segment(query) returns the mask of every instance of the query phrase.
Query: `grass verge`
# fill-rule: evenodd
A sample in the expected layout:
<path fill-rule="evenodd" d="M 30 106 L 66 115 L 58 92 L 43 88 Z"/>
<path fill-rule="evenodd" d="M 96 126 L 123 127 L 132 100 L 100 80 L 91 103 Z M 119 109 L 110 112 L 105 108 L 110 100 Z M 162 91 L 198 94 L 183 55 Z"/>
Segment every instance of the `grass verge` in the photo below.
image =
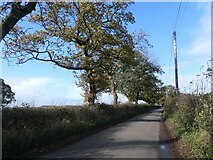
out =
<path fill-rule="evenodd" d="M 195 128 L 194 128 L 191 130 L 186 131 L 185 129 L 183 132 L 183 128 L 182 128 L 180 123 L 174 118 L 176 117 L 171 117 L 167 119 L 166 118 L 167 123 L 171 126 L 173 131 L 174 131 L 175 136 L 180 137 L 180 138 L 182 141 L 196 158 L 202 158 L 209 159 L 213 159 L 213 145 L 211 141 L 211 137 L 208 133 L 207 131 L 201 129 Z"/>

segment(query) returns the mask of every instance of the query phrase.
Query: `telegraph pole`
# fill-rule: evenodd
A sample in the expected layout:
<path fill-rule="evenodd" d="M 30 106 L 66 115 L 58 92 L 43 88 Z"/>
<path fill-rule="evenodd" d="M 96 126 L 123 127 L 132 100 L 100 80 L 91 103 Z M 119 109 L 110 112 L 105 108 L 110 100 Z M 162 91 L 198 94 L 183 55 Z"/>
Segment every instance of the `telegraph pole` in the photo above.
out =
<path fill-rule="evenodd" d="M 174 55 L 175 69 L 175 78 L 176 92 L 178 96 L 179 93 L 178 78 L 178 72 L 177 57 L 177 48 L 176 37 L 176 33 L 174 30 L 173 34 L 174 40 Z"/>

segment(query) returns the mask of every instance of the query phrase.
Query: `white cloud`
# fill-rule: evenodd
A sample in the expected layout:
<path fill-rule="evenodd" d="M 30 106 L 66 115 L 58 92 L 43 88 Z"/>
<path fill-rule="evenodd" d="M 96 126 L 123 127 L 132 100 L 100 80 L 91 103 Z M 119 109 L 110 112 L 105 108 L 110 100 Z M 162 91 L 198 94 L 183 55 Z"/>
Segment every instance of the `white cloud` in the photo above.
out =
<path fill-rule="evenodd" d="M 82 105 L 83 103 L 83 92 L 82 88 L 77 87 L 75 84 L 71 84 L 63 79 L 58 78 L 44 77 L 12 77 L 14 78 L 5 79 L 5 83 L 9 84 L 16 95 L 15 96 L 17 100 L 16 105 L 20 105 L 23 101 L 29 103 L 34 106 L 47 105 Z M 98 98 L 98 102 L 101 102 L 111 104 L 113 102 L 111 94 L 103 94 Z M 122 103 L 126 103 L 127 99 L 126 97 L 120 94 L 118 94 L 118 101 Z"/>
<path fill-rule="evenodd" d="M 113 103 L 113 99 L 111 94 L 109 93 L 103 93 L 103 95 L 102 93 L 100 97 L 98 97 L 98 101 L 99 103 L 103 103 L 112 104 Z M 128 98 L 127 100 L 126 96 L 123 95 L 119 93 L 117 94 L 118 96 L 118 103 L 124 103 L 128 101 Z"/>
<path fill-rule="evenodd" d="M 195 90 L 198 84 L 199 88 L 199 91 L 201 91 L 202 86 L 206 87 L 205 90 L 206 91 L 210 91 L 211 88 L 210 83 L 210 78 L 205 77 L 203 74 L 203 72 L 205 72 L 208 67 L 209 64 L 205 63 L 201 63 L 198 67 L 196 71 L 197 72 L 190 72 L 183 74 L 179 74 L 178 81 L 179 79 L 179 87 L 182 93 L 183 92 L 190 92 Z M 174 69 L 169 72 L 168 70 L 167 73 L 167 74 L 162 75 L 161 78 L 165 84 L 163 85 L 171 85 L 175 86 L 174 73 Z M 195 66 L 191 64 L 196 63 L 197 60 L 193 61 L 195 62 L 191 61 L 192 62 L 188 64 L 188 67 L 185 63 L 181 66 L 185 67 L 185 71 L 187 67 L 189 69 L 190 69 L 189 65 L 193 66 Z M 190 82 L 193 82 L 193 84 L 190 84 Z M 181 70 L 178 72 L 182 72 Z M 167 68 L 169 68 L 168 66 Z M 200 76 L 197 76 L 198 75 Z"/>
<path fill-rule="evenodd" d="M 195 41 L 194 41 L 192 45 L 190 47 L 188 51 L 186 51 L 187 54 L 192 55 L 201 55 L 205 54 L 206 55 L 210 55 L 211 51 L 210 45 L 211 47 L 211 41 L 206 40 L 204 41 L 200 39 L 201 40 Z"/>
<path fill-rule="evenodd" d="M 187 74 L 189 75 L 181 76 L 180 77 L 180 84 L 182 87 L 181 91 L 186 92 L 195 92 L 198 88 L 198 92 L 209 92 L 211 90 L 211 86 L 209 82 L 210 82 L 210 78 L 207 78 L 201 74 L 202 75 L 198 74 L 197 75 Z M 190 83 L 191 82 L 193 83 Z"/>
<path fill-rule="evenodd" d="M 207 3 L 207 5 L 199 5 L 199 8 L 203 10 L 203 14 L 201 18 L 199 20 L 199 24 L 197 28 L 193 31 L 194 37 L 194 39 L 190 45 L 183 49 L 183 53 L 185 53 L 191 56 L 201 56 L 199 55 L 206 56 L 210 56 L 211 52 L 211 3 Z"/>
<path fill-rule="evenodd" d="M 76 100 L 83 99 L 82 96 L 83 98 L 83 93 L 84 93 L 82 89 L 83 88 L 78 87 L 75 85 L 71 86 L 69 86 L 68 89 L 67 98 L 76 99 Z"/>
<path fill-rule="evenodd" d="M 184 89 L 188 89 L 189 87 L 190 82 L 195 79 L 195 76 L 197 75 L 191 74 L 185 74 L 187 75 L 182 76 L 184 75 L 179 75 L 178 79 L 179 83 L 179 87 L 181 91 L 184 91 Z M 174 75 L 170 74 L 171 75 L 163 76 L 162 75 L 162 80 L 166 83 L 163 85 L 171 85 L 175 86 Z"/>
<path fill-rule="evenodd" d="M 14 78 L 5 79 L 5 83 L 9 84 L 14 92 L 15 92 L 18 103 L 19 105 L 22 101 L 27 102 L 29 102 L 35 105 L 41 105 L 48 104 L 57 105 L 70 104 L 81 105 L 82 98 L 81 95 L 81 89 L 74 85 L 64 80 L 59 78 L 43 77 L 12 77 Z"/>
<path fill-rule="evenodd" d="M 29 96 L 36 96 L 45 94 L 44 92 L 48 86 L 53 86 L 53 84 L 56 88 L 58 84 L 58 82 L 54 79 L 46 77 L 32 77 L 28 78 L 20 77 L 14 77 L 7 80 L 8 82 L 16 93 L 17 95 L 22 96 L 28 95 Z"/>

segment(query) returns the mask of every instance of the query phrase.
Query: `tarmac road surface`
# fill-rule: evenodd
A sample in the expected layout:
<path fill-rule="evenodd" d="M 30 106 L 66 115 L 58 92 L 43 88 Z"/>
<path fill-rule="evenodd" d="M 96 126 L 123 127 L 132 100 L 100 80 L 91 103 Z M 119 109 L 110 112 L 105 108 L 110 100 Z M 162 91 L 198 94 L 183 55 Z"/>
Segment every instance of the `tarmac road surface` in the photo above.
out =
<path fill-rule="evenodd" d="M 106 129 L 90 136 L 82 139 L 72 144 L 65 146 L 61 148 L 42 155 L 38 158 L 172 158 L 167 149 L 167 146 L 161 142 L 160 137 L 160 131 L 162 120 L 162 108 L 151 111 L 145 114 L 140 115 Z"/>

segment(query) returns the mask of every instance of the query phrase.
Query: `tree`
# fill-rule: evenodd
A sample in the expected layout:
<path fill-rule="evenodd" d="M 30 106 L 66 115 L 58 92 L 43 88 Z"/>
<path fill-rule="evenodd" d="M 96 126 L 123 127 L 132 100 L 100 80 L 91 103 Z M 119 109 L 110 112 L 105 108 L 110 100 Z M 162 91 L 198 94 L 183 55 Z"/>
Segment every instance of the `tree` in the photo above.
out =
<path fill-rule="evenodd" d="M 162 92 L 162 85 L 163 85 L 162 81 L 157 78 L 158 77 L 153 74 L 149 75 L 144 76 L 143 83 L 144 81 L 143 85 L 143 89 L 139 97 L 139 99 L 146 101 L 148 103 L 152 104 L 159 103 L 163 95 Z"/>
<path fill-rule="evenodd" d="M 136 49 L 145 52 L 147 48 L 151 46 L 146 38 L 147 35 L 142 31 L 141 31 L 137 33 L 133 33 L 127 38 L 126 36 L 126 44 L 123 43 L 119 48 L 114 48 L 112 47 L 107 50 L 105 50 L 105 53 L 114 53 L 112 54 L 103 54 L 101 55 L 106 57 L 102 58 L 104 61 L 102 65 L 103 70 L 102 73 L 103 76 L 103 72 L 107 78 L 108 76 L 108 86 L 106 90 L 104 91 L 109 92 L 111 92 L 113 99 L 113 105 L 116 106 L 118 102 L 118 99 L 117 92 L 119 92 L 118 88 L 120 83 L 119 77 L 120 73 L 121 75 L 125 69 L 135 65 L 137 58 L 136 52 L 134 50 Z"/>
<path fill-rule="evenodd" d="M 92 76 L 94 83 L 94 93 L 98 94 L 99 93 L 107 92 L 111 92 L 113 97 L 114 103 L 112 104 L 117 105 L 117 95 L 116 91 L 118 85 L 116 81 L 116 76 L 120 71 L 122 66 L 127 64 L 130 65 L 131 60 L 134 56 L 132 51 L 133 47 L 129 44 L 124 41 L 118 48 L 111 47 L 107 48 L 102 48 L 101 53 L 103 53 L 96 57 L 96 64 L 99 64 L 99 67 L 93 69 L 93 73 Z M 87 75 L 85 71 L 85 73 L 76 76 L 80 79 L 78 84 L 79 86 L 84 88 L 85 92 L 84 101 L 85 103 L 89 93 L 88 94 Z M 131 36 L 128 38 L 130 38 L 128 42 L 131 42 Z"/>
<path fill-rule="evenodd" d="M 23 64 L 30 60 L 36 60 L 53 63 L 53 64 L 65 69 L 78 71 L 83 70 L 86 77 L 87 87 L 86 87 L 89 93 L 88 102 L 91 107 L 94 104 L 96 95 L 94 78 L 95 72 L 101 65 L 104 61 L 99 55 L 106 54 L 105 50 L 111 47 L 116 48 L 120 47 L 124 43 L 128 37 L 128 32 L 126 27 L 127 23 L 134 23 L 134 18 L 131 12 L 128 12 L 127 9 L 130 3 L 115 2 L 111 3 L 79 3 L 75 2 L 69 3 L 59 3 L 47 2 L 45 3 L 38 3 L 38 10 L 36 13 L 32 14 L 29 20 L 33 25 L 38 24 L 35 28 L 31 30 L 18 26 L 16 28 L 16 32 L 13 32 L 5 41 L 5 48 L 3 51 L 5 58 L 10 58 L 14 57 L 17 61 L 18 64 Z"/>
<path fill-rule="evenodd" d="M 0 97 L 2 100 L 1 99 L 2 105 L 4 107 L 14 101 L 15 101 L 15 94 L 11 89 L 11 87 L 7 84 L 5 84 L 3 79 L 0 78 L 0 88 L 1 86 L 0 90 L 1 92 L 0 91 L 1 96 Z"/>
<path fill-rule="evenodd" d="M 35 9 L 37 2 L 29 2 L 24 4 L 23 6 L 21 2 L 5 2 L 7 3 L 2 3 L 0 7 L 1 13 L 2 14 L 6 13 L 6 16 L 3 16 L 1 17 L 1 21 L 0 28 L 2 32 L 2 35 L 0 37 L 0 41 L 7 35 L 20 19 L 21 19 L 32 12 Z M 7 14 L 8 10 L 10 10 L 10 13 Z M 4 17 L 4 19 L 2 19 L 2 17 Z"/>
<path fill-rule="evenodd" d="M 101 67 L 97 67 L 92 70 L 92 74 L 88 75 L 91 77 L 89 77 L 91 81 L 90 82 L 92 83 L 88 83 L 88 76 L 87 72 L 84 71 L 83 73 L 79 74 L 76 73 L 76 77 L 78 78 L 78 82 L 77 84 L 78 86 L 83 88 L 84 92 L 84 106 L 88 106 L 90 101 L 92 101 L 92 104 L 94 104 L 96 99 L 97 99 L 97 94 L 101 93 L 102 92 L 107 88 L 108 84 L 108 80 L 105 74 L 103 74 L 102 69 Z M 92 86 L 92 95 L 89 91 L 91 84 Z M 91 104 L 90 107 L 92 107 Z"/>
<path fill-rule="evenodd" d="M 134 57 L 135 57 L 133 49 L 131 45 L 129 46 L 127 46 L 118 50 L 114 50 L 113 53 L 118 56 L 108 60 L 107 62 L 106 60 L 104 65 L 103 65 L 105 68 L 105 73 L 108 79 L 109 83 L 109 84 L 107 87 L 106 92 L 110 92 L 113 98 L 113 105 L 116 106 L 118 102 L 118 97 L 117 93 L 119 92 L 119 86 L 120 82 L 119 75 L 122 74 L 125 69 L 126 68 L 131 66 L 134 62 Z"/>
<path fill-rule="evenodd" d="M 116 106 L 118 102 L 118 98 L 117 94 L 119 82 L 118 78 L 117 74 L 118 75 L 122 72 L 123 68 L 128 66 L 132 65 L 132 64 L 134 60 L 134 54 L 132 42 L 132 38 L 130 35 L 129 38 L 126 42 L 124 40 L 123 43 L 117 48 L 111 47 L 107 49 L 104 49 L 105 54 L 101 54 L 100 57 L 101 67 L 99 67 L 100 69 L 100 77 L 104 77 L 105 81 L 107 81 L 107 85 L 103 88 L 102 92 L 110 92 L 113 98 L 113 105 Z M 103 81 L 98 81 L 101 83 L 103 83 Z"/>
<path fill-rule="evenodd" d="M 162 85 L 162 82 L 157 78 L 156 73 L 162 73 L 162 71 L 160 67 L 150 62 L 148 58 L 144 55 L 138 53 L 138 57 L 136 59 L 137 63 L 134 65 L 126 69 L 125 70 L 120 76 L 120 85 L 119 90 L 127 97 L 129 101 L 133 102 L 133 101 L 137 104 L 139 100 L 143 100 L 149 103 L 155 103 L 160 97 L 159 98 L 160 89 Z"/>

